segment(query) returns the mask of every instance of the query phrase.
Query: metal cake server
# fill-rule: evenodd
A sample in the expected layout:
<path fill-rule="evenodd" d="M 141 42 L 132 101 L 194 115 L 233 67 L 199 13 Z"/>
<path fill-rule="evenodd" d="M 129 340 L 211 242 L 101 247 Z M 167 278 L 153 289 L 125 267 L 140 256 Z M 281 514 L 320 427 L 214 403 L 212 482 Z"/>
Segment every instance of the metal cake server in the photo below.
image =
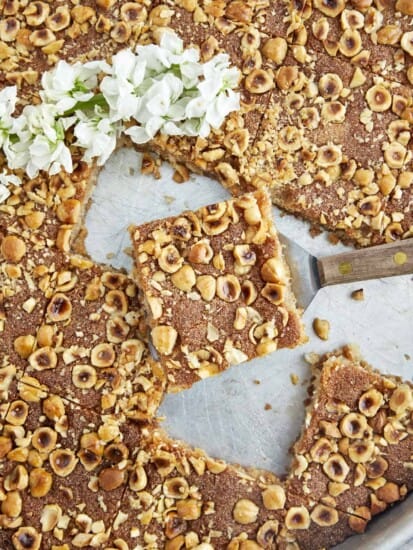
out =
<path fill-rule="evenodd" d="M 284 245 L 284 253 L 292 275 L 292 285 L 299 306 L 306 309 L 320 289 L 325 286 L 367 280 L 413 273 L 413 238 L 411 238 L 396 242 L 319 258 L 312 255 L 299 245 L 284 235 L 279 233 L 280 242 Z"/>

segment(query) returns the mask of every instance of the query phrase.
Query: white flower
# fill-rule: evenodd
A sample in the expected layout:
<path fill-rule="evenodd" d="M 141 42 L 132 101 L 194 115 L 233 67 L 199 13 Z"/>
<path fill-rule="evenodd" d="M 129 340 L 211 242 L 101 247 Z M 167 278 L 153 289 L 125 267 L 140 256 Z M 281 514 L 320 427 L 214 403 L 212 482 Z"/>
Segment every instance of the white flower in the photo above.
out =
<path fill-rule="evenodd" d="M 6 173 L 4 170 L 0 175 L 0 203 L 4 202 L 10 195 L 10 191 L 8 188 L 10 184 L 17 186 L 21 185 L 21 179 L 15 175 Z"/>
<path fill-rule="evenodd" d="M 11 133 L 13 133 L 13 128 L 15 123 L 15 119 L 11 116 L 15 109 L 17 98 L 17 86 L 10 86 L 12 87 L 7 87 L 0 91 L 0 147 L 1 149 Z"/>
<path fill-rule="evenodd" d="M 117 139 L 121 132 L 122 126 L 118 123 L 114 123 L 110 121 L 106 113 L 102 111 L 99 107 L 96 107 L 93 116 L 89 116 L 81 112 L 77 113 L 79 120 L 74 129 L 74 134 L 77 139 L 76 145 L 86 150 L 83 157 L 86 162 L 90 163 L 93 158 L 97 158 L 98 165 L 103 165 L 107 160 L 116 147 Z"/>
<path fill-rule="evenodd" d="M 145 76 L 146 66 L 145 61 L 140 61 L 136 55 L 129 49 L 120 52 L 113 57 L 111 76 L 106 76 L 102 81 L 100 88 L 111 110 L 110 117 L 112 121 L 122 120 L 126 121 L 132 118 L 141 105 L 141 99 L 137 90 L 142 83 Z"/>
<path fill-rule="evenodd" d="M 105 63 L 100 61 L 96 61 L 83 64 L 79 62 L 71 65 L 64 61 L 59 61 L 55 68 L 43 74 L 42 79 L 42 85 L 43 89 L 40 94 L 43 102 L 54 103 L 59 114 L 63 114 L 73 108 L 80 102 L 86 102 L 93 98 L 94 94 L 94 90 L 97 86 L 99 73 L 109 71 L 109 66 Z"/>

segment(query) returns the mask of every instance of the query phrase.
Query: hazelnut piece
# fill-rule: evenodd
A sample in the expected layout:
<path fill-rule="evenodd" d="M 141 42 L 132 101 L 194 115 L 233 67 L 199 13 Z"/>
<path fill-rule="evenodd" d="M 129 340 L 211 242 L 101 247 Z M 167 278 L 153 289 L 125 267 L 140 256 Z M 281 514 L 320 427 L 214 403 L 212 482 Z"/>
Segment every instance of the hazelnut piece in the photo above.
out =
<path fill-rule="evenodd" d="M 321 437 L 312 447 L 310 450 L 310 455 L 313 461 L 321 464 L 326 462 L 331 454 L 334 450 L 334 446 L 331 440 L 324 437 Z"/>
<path fill-rule="evenodd" d="M 1 512 L 10 518 L 17 518 L 21 514 L 22 508 L 22 499 L 18 491 L 11 491 L 6 494 L 5 499 L 1 503 Z"/>
<path fill-rule="evenodd" d="M 63 401 L 61 397 L 56 395 L 51 395 L 44 400 L 42 406 L 43 412 L 49 420 L 56 422 L 65 415 L 65 409 Z"/>
<path fill-rule="evenodd" d="M 96 370 L 92 366 L 88 365 L 75 365 L 72 370 L 72 381 L 75 387 L 81 389 L 88 389 L 93 388 L 97 381 L 97 377 Z"/>
<path fill-rule="evenodd" d="M 38 1 L 30 2 L 26 9 L 22 12 L 26 17 L 26 21 L 28 25 L 33 26 L 38 26 L 44 23 L 49 14 L 50 10 L 49 5 L 44 2 Z"/>
<path fill-rule="evenodd" d="M 253 69 L 245 79 L 245 88 L 252 93 L 257 94 L 262 94 L 271 90 L 274 86 L 273 79 L 271 75 L 266 71 L 262 69 Z"/>
<path fill-rule="evenodd" d="M 185 478 L 181 477 L 174 477 L 176 478 L 171 478 L 165 481 L 163 485 L 163 492 L 166 497 L 174 499 L 186 499 L 189 494 L 189 487 L 188 483 Z"/>
<path fill-rule="evenodd" d="M 92 349 L 91 354 L 91 362 L 93 366 L 102 368 L 109 367 L 114 363 L 116 357 L 115 352 L 112 345 L 107 343 L 102 343 L 97 345 Z"/>
<path fill-rule="evenodd" d="M 14 341 L 14 348 L 16 352 L 21 357 L 25 359 L 29 357 L 32 352 L 36 342 L 35 336 L 31 335 L 23 335 L 18 337 Z"/>
<path fill-rule="evenodd" d="M 41 546 L 42 539 L 42 535 L 37 532 L 35 528 L 27 526 L 22 526 L 13 534 L 12 538 L 13 546 L 15 550 L 40 550 Z"/>
<path fill-rule="evenodd" d="M 323 340 L 328 340 L 329 336 L 330 328 L 330 324 L 328 320 L 321 319 L 319 318 L 315 318 L 313 322 L 313 327 L 314 331 L 319 338 Z"/>
<path fill-rule="evenodd" d="M 176 507 L 178 515 L 181 519 L 186 520 L 196 520 L 201 516 L 202 502 L 191 498 L 184 500 L 180 500 L 176 502 Z"/>
<path fill-rule="evenodd" d="M 42 532 L 49 532 L 53 530 L 56 526 L 60 520 L 62 516 L 62 511 L 60 506 L 56 504 L 46 504 L 43 509 L 40 520 L 42 527 Z"/>
<path fill-rule="evenodd" d="M 333 481 L 340 482 L 344 482 L 350 470 L 350 469 L 344 458 L 339 454 L 335 454 L 331 455 L 329 459 L 323 464 L 323 470 L 328 477 Z"/>
<path fill-rule="evenodd" d="M 99 474 L 98 478 L 99 482 L 99 486 L 105 491 L 111 491 L 116 489 L 121 486 L 124 482 L 125 478 L 125 471 L 114 468 L 104 468 Z"/>
<path fill-rule="evenodd" d="M 235 505 L 233 512 L 233 517 L 236 522 L 243 525 L 254 523 L 257 519 L 259 511 L 259 507 L 252 501 L 244 498 L 239 500 Z"/>
<path fill-rule="evenodd" d="M 55 41 L 56 37 L 54 33 L 50 29 L 42 28 L 31 33 L 29 37 L 29 41 L 36 47 L 43 47 L 49 44 L 54 41 Z"/>
<path fill-rule="evenodd" d="M 14 263 L 18 263 L 23 258 L 26 253 L 26 246 L 23 240 L 13 235 L 8 236 L 4 237 L 1 243 L 1 252 L 5 260 Z"/>
<path fill-rule="evenodd" d="M 408 409 L 412 408 L 413 403 L 412 398 L 412 391 L 410 387 L 406 384 L 402 384 L 394 390 L 392 395 L 389 401 L 389 408 L 397 414 L 401 414 Z"/>
<path fill-rule="evenodd" d="M 291 507 L 287 512 L 285 519 L 285 524 L 288 530 L 304 530 L 309 528 L 310 524 L 310 516 L 308 510 L 303 506 L 298 506 L 296 507 Z"/>
<path fill-rule="evenodd" d="M 279 529 L 279 522 L 276 520 L 268 520 L 260 527 L 257 533 L 257 537 L 256 539 L 259 545 L 259 548 L 270 548 L 275 547 L 276 540 Z"/>
<path fill-rule="evenodd" d="M 157 451 L 152 460 L 159 474 L 163 477 L 165 477 L 171 473 L 175 468 L 176 462 L 175 458 L 172 454 L 165 451 Z"/>
<path fill-rule="evenodd" d="M 288 48 L 287 41 L 282 37 L 276 37 L 270 39 L 266 41 L 263 47 L 263 53 L 266 57 L 272 61 L 277 64 L 281 64 L 284 60 L 287 54 Z"/>
<path fill-rule="evenodd" d="M 114 26 L 110 34 L 111 37 L 115 42 L 120 43 L 125 43 L 129 38 L 131 34 L 131 28 L 127 23 L 123 21 L 118 21 Z"/>
<path fill-rule="evenodd" d="M 349 517 L 349 525 L 352 530 L 360 534 L 364 532 L 366 528 L 368 522 L 371 518 L 371 511 L 365 506 L 357 507 L 354 511 L 354 515 Z"/>
<path fill-rule="evenodd" d="M 147 17 L 147 11 L 145 7 L 141 5 L 134 2 L 127 2 L 123 4 L 120 10 L 121 16 L 124 21 L 129 23 L 134 24 L 145 21 Z"/>
<path fill-rule="evenodd" d="M 340 423 L 340 429 L 343 435 L 352 439 L 358 439 L 362 438 L 365 431 L 367 427 L 367 422 L 366 417 L 358 413 L 353 413 L 348 414 L 344 416 Z"/>
<path fill-rule="evenodd" d="M 165 272 L 170 273 L 174 273 L 180 269 L 183 263 L 183 259 L 177 249 L 174 245 L 170 244 L 162 249 L 158 260 L 159 267 Z"/>
<path fill-rule="evenodd" d="M 313 5 L 317 9 L 327 16 L 334 18 L 341 13 L 344 9 L 346 4 L 345 0 L 314 0 Z"/>
<path fill-rule="evenodd" d="M 360 412 L 364 415 L 369 418 L 374 417 L 383 404 L 384 402 L 383 394 L 375 389 L 371 389 L 361 395 L 358 405 Z"/>
<path fill-rule="evenodd" d="M 251 281 L 247 280 L 242 283 L 241 289 L 241 293 L 242 301 L 247 305 L 251 305 L 256 299 L 258 294 L 256 289 L 254 285 Z"/>
<path fill-rule="evenodd" d="M 214 298 L 216 291 L 216 280 L 213 276 L 209 275 L 200 275 L 196 280 L 196 286 L 202 297 L 206 301 L 210 301 Z"/>
<path fill-rule="evenodd" d="M 237 278 L 233 274 L 229 274 L 224 276 L 218 276 L 217 281 L 216 293 L 218 297 L 227 302 L 233 302 L 237 300 L 240 296 L 241 290 L 240 284 Z"/>
<path fill-rule="evenodd" d="M 51 474 L 42 468 L 35 468 L 30 472 L 29 479 L 29 483 L 31 495 L 36 498 L 41 498 L 48 494 L 52 486 L 52 478 Z"/>
<path fill-rule="evenodd" d="M 251 21 L 253 13 L 252 9 L 245 1 L 235 0 L 229 3 L 226 9 L 225 14 L 227 18 L 233 21 L 241 23 L 247 23 Z"/>
<path fill-rule="evenodd" d="M 54 14 L 53 14 L 47 18 L 46 25 L 51 31 L 56 32 L 60 31 L 66 28 L 70 25 L 71 20 L 71 16 L 69 10 L 66 6 L 59 6 L 56 10 Z"/>
<path fill-rule="evenodd" d="M 369 106 L 372 111 L 377 112 L 383 112 L 387 110 L 391 107 L 392 101 L 391 94 L 388 89 L 381 84 L 378 84 L 373 86 L 367 91 L 366 95 L 366 99 Z"/>
<path fill-rule="evenodd" d="M 29 406 L 25 401 L 17 400 L 12 402 L 9 406 L 6 417 L 6 421 L 14 426 L 19 426 L 24 425 L 25 421 L 26 421 L 29 410 Z"/>
<path fill-rule="evenodd" d="M 40 452 L 42 452 L 49 454 L 56 446 L 57 440 L 57 433 L 49 427 L 43 427 L 35 430 L 32 436 L 32 446 Z"/>
<path fill-rule="evenodd" d="M 397 0 L 396 5 L 396 10 L 401 12 L 402 14 L 407 15 L 412 15 L 413 17 L 413 5 L 410 0 Z"/>
<path fill-rule="evenodd" d="M 199 241 L 191 247 L 188 255 L 188 259 L 191 263 L 200 264 L 208 264 L 211 260 L 213 256 L 213 251 L 207 239 L 204 239 Z"/>
<path fill-rule="evenodd" d="M 51 453 L 49 458 L 50 464 L 55 474 L 61 477 L 67 477 L 71 473 L 72 473 L 77 464 L 78 460 L 71 449 L 57 449 Z"/>
<path fill-rule="evenodd" d="M 70 318 L 72 311 L 72 307 L 71 303 L 69 299 L 65 294 L 61 293 L 56 293 L 52 298 L 48 305 L 47 309 L 47 313 L 50 320 L 54 322 L 66 321 Z"/>
<path fill-rule="evenodd" d="M 378 498 L 388 504 L 390 504 L 400 500 L 400 491 L 398 485 L 392 482 L 387 482 L 375 492 Z"/>
<path fill-rule="evenodd" d="M 403 34 L 403 35 L 400 42 L 402 49 L 408 53 L 409 55 L 413 56 L 413 31 L 411 31 Z"/>
<path fill-rule="evenodd" d="M 129 487 L 134 491 L 138 492 L 144 490 L 147 485 L 147 475 L 143 467 L 138 465 L 134 468 L 129 477 Z"/>
<path fill-rule="evenodd" d="M 286 279 L 286 274 L 285 267 L 283 261 L 279 258 L 273 257 L 268 260 L 262 265 L 261 270 L 261 276 L 264 281 L 271 283 L 279 283 Z"/>
<path fill-rule="evenodd" d="M 338 45 L 339 45 L 339 50 L 344 56 L 348 57 L 352 57 L 358 54 L 362 48 L 362 42 L 360 34 L 357 30 L 353 29 L 346 29 L 340 38 Z"/>
<path fill-rule="evenodd" d="M 285 291 L 285 287 L 283 285 L 272 283 L 267 283 L 261 291 L 261 295 L 274 305 L 278 305 L 282 303 L 284 298 Z"/>
<path fill-rule="evenodd" d="M 327 73 L 319 79 L 318 87 L 321 95 L 325 98 L 335 98 L 339 96 L 343 89 L 343 84 L 341 78 L 337 74 L 331 73 Z"/>
<path fill-rule="evenodd" d="M 373 441 L 369 440 L 356 440 L 349 446 L 348 451 L 348 456 L 352 462 L 357 463 L 363 463 L 368 462 L 371 458 L 373 454 L 374 450 L 374 445 Z"/>
<path fill-rule="evenodd" d="M 230 222 L 229 218 L 227 216 L 223 216 L 216 220 L 203 220 L 202 227 L 205 233 L 206 234 L 211 236 L 213 235 L 217 235 L 221 234 L 227 230 Z"/>
<path fill-rule="evenodd" d="M 160 354 L 165 355 L 170 355 L 174 348 L 178 335 L 178 334 L 174 327 L 166 325 L 158 325 L 152 329 L 151 334 L 152 342 L 155 347 Z"/>
<path fill-rule="evenodd" d="M 249 245 L 235 245 L 234 248 L 233 253 L 236 263 L 241 266 L 251 266 L 255 265 L 256 259 L 256 255 L 254 251 L 252 251 Z"/>
<path fill-rule="evenodd" d="M 20 24 L 18 20 L 14 17 L 11 17 L 0 20 L 0 39 L 4 42 L 13 42 L 16 38 L 18 34 L 20 28 Z"/>
<path fill-rule="evenodd" d="M 367 476 L 371 479 L 376 479 L 382 477 L 388 468 L 388 463 L 383 457 L 379 455 L 372 461 L 365 465 Z"/>
<path fill-rule="evenodd" d="M 262 493 L 262 497 L 264 505 L 267 510 L 276 510 L 283 509 L 286 501 L 286 497 L 284 489 L 281 485 L 269 485 Z"/>
<path fill-rule="evenodd" d="M 339 519 L 338 512 L 334 508 L 320 504 L 317 504 L 311 513 L 311 518 L 314 523 L 323 527 L 329 527 L 338 523 Z"/>
<path fill-rule="evenodd" d="M 171 279 L 174 285 L 179 289 L 185 292 L 189 292 L 196 283 L 196 277 L 195 273 L 193 269 L 189 264 L 184 264 L 176 273 L 172 274 Z"/>
<path fill-rule="evenodd" d="M 57 364 L 57 355 L 54 349 L 48 346 L 37 349 L 31 354 L 28 359 L 30 366 L 36 370 L 40 371 L 55 368 Z"/>

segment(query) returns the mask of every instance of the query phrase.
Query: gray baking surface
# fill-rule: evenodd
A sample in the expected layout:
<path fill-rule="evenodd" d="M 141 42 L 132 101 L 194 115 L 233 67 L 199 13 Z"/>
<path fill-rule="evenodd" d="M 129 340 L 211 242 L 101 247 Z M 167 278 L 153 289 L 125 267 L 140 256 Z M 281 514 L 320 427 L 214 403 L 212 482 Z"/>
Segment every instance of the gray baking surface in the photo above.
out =
<path fill-rule="evenodd" d="M 348 343 L 358 344 L 365 359 L 382 372 L 397 374 L 408 380 L 413 380 L 413 275 L 394 278 L 327 288 L 321 290 L 303 316 L 310 342 L 298 349 L 281 351 L 230 369 L 221 375 L 198 383 L 188 391 L 166 397 L 159 411 L 169 434 L 194 446 L 204 448 L 209 454 L 237 463 L 269 469 L 281 475 L 287 472 L 290 459 L 288 449 L 300 433 L 304 415 L 303 401 L 306 395 L 310 369 L 303 359 L 304 354 L 310 352 L 323 353 Z M 193 175 L 188 183 L 178 184 L 172 181 L 173 170 L 166 163 L 162 167 L 160 180 L 140 174 L 141 156 L 133 150 L 121 149 L 114 154 L 101 172 L 86 219 L 88 233 L 86 244 L 88 252 L 95 261 L 131 270 L 131 259 L 125 251 L 130 245 L 127 226 L 177 214 L 186 209 L 194 209 L 229 197 L 228 192 L 213 180 Z M 403 503 L 374 521 L 365 535 L 352 538 L 339 547 L 343 550 L 357 549 L 406 550 L 413 547 L 413 495 Z M 338 253 L 346 247 L 329 243 L 325 234 L 312 239 L 307 224 L 273 209 L 277 228 L 316 256 Z M 313 317 L 328 319 L 331 325 L 330 338 L 325 342 L 318 339 L 311 329 Z M 360 302 L 350 299 L 351 291 L 364 288 L 365 300 Z M 291 374 L 298 375 L 298 384 L 292 385 Z"/>

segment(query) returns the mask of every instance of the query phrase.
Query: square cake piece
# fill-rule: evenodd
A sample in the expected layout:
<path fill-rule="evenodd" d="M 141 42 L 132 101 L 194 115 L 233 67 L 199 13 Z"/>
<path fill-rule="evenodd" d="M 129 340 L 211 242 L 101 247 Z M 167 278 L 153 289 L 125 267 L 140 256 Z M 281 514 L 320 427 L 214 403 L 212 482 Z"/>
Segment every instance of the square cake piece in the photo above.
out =
<path fill-rule="evenodd" d="M 290 284 L 290 275 L 272 219 L 270 199 L 265 191 L 258 191 L 224 202 L 204 207 L 196 211 L 130 228 L 134 249 L 137 281 L 144 295 L 153 344 L 166 371 L 170 390 L 174 391 L 189 386 L 197 380 L 216 374 L 231 365 L 272 352 L 279 348 L 294 347 L 304 341 L 304 332 Z"/>

